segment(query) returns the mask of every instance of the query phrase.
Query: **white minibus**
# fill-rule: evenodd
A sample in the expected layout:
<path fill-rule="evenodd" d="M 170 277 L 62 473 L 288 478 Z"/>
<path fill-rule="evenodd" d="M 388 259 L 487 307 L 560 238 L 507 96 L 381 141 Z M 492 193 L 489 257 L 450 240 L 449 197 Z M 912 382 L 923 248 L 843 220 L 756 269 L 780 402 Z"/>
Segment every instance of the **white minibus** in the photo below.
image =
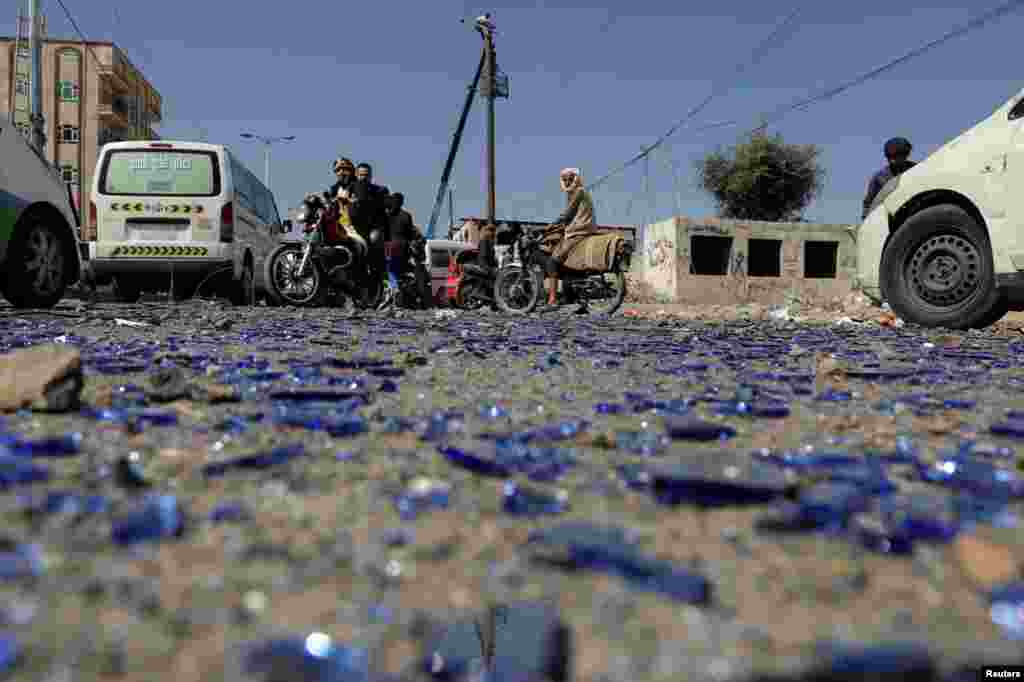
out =
<path fill-rule="evenodd" d="M 174 297 L 186 297 L 204 282 L 226 281 L 230 295 L 238 305 L 254 304 L 257 273 L 262 273 L 263 260 L 277 244 L 284 228 L 270 190 L 239 162 L 227 146 L 194 142 L 156 141 L 152 142 L 120 142 L 104 145 L 98 158 L 90 200 L 88 219 L 82 238 L 88 243 L 90 268 L 98 285 L 113 281 L 118 298 L 125 303 L 137 301 L 142 291 L 173 289 Z"/>

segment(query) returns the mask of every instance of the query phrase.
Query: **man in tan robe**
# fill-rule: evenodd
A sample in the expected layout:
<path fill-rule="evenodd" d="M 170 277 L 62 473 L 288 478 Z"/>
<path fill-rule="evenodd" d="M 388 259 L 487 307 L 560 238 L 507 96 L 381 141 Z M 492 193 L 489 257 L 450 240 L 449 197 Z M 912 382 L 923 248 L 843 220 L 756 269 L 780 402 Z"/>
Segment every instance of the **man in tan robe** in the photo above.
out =
<path fill-rule="evenodd" d="M 545 237 L 545 243 L 552 247 L 550 260 L 545 265 L 548 284 L 548 305 L 557 305 L 558 280 L 558 267 L 564 263 L 568 257 L 587 237 L 595 232 L 593 199 L 584 187 L 582 177 L 578 168 L 565 168 L 560 173 L 561 190 L 567 194 L 567 207 L 551 227 Z"/>

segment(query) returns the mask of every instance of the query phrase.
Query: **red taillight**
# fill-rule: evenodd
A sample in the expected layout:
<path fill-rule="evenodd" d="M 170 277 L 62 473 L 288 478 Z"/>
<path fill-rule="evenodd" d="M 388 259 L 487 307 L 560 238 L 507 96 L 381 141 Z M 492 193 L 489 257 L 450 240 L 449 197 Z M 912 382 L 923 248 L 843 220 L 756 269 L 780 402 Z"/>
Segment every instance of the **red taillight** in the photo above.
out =
<path fill-rule="evenodd" d="M 98 224 L 96 204 L 90 200 L 89 205 L 89 211 L 88 220 L 82 229 L 82 241 L 95 241 L 97 238 L 97 226 Z"/>
<path fill-rule="evenodd" d="M 151 143 L 148 147 L 155 148 L 167 149 L 171 149 L 174 147 L 170 144 L 164 143 Z"/>
<path fill-rule="evenodd" d="M 229 202 L 222 207 L 220 218 L 220 241 L 226 243 L 231 243 L 234 239 L 234 226 L 233 205 Z"/>

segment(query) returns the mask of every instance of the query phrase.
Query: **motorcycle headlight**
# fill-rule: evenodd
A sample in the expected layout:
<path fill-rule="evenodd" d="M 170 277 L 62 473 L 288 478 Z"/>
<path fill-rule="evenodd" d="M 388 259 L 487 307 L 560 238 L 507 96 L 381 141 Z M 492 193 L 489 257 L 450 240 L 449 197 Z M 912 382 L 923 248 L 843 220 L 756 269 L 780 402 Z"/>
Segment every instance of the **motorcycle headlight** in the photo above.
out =
<path fill-rule="evenodd" d="M 297 214 L 294 219 L 296 222 L 307 223 L 308 213 L 306 210 L 300 210 Z"/>

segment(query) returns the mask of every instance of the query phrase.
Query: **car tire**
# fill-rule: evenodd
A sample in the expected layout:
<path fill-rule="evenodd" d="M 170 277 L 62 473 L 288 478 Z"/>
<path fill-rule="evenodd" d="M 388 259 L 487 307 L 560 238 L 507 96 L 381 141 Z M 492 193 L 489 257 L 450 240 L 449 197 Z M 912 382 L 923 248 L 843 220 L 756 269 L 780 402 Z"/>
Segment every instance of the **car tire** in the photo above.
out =
<path fill-rule="evenodd" d="M 16 308 L 51 308 L 62 299 L 67 289 L 72 283 L 72 264 L 67 235 L 51 221 L 57 219 L 35 212 L 22 218 L 15 230 L 15 236 L 10 245 L 5 267 L 4 297 Z"/>
<path fill-rule="evenodd" d="M 117 276 L 113 279 L 115 296 L 119 302 L 130 304 L 137 303 L 141 297 L 141 288 L 133 278 L 126 276 Z"/>
<path fill-rule="evenodd" d="M 913 215 L 896 231 L 882 255 L 880 270 L 881 293 L 896 315 L 906 321 L 926 327 L 941 327 L 959 330 L 989 326 L 1004 299 L 996 285 L 990 242 L 982 226 L 964 210 L 954 205 L 940 205 L 927 208 Z"/>

